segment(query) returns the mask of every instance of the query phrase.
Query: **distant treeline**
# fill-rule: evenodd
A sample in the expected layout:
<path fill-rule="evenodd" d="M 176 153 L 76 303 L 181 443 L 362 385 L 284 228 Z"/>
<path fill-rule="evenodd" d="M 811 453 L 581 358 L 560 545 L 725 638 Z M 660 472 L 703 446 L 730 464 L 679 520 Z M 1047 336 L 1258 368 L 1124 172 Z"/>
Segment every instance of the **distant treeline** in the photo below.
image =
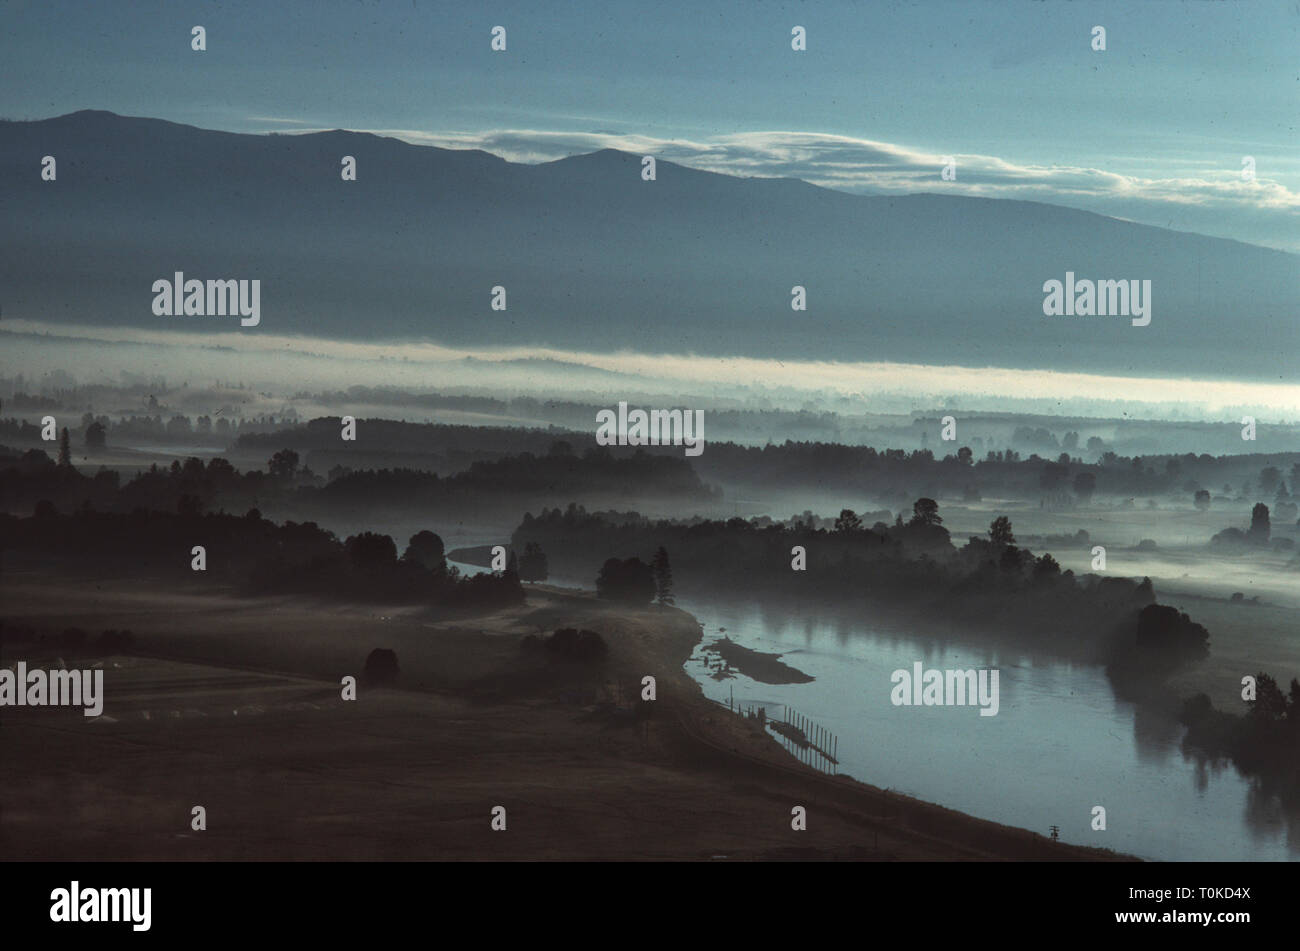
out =
<path fill-rule="evenodd" d="M 16 555 L 34 561 L 56 558 L 61 566 L 93 566 L 97 576 L 106 578 L 143 573 L 170 578 L 183 585 L 231 584 L 247 594 L 307 594 L 326 598 L 461 606 L 514 604 L 525 598 L 514 564 L 501 573 L 462 577 L 445 563 L 442 539 L 430 531 L 414 535 L 400 559 L 392 537 L 366 532 L 342 540 L 311 522 L 274 524 L 254 509 L 243 515 L 158 512 L 140 508 L 128 513 L 95 511 L 86 507 L 72 514 L 59 514 L 47 500 L 28 518 L 0 514 L 0 549 L 6 558 Z"/>
<path fill-rule="evenodd" d="M 314 450 L 336 452 L 394 452 L 450 455 L 482 453 L 500 454 L 525 452 L 546 453 L 558 441 L 565 441 L 571 446 L 580 444 L 583 434 L 552 430 L 544 430 L 499 426 L 475 426 L 403 422 L 394 420 L 365 418 L 356 420 L 357 441 L 346 443 L 341 441 L 342 417 L 319 417 L 311 420 L 304 425 L 268 433 L 241 434 L 234 446 L 243 450 L 273 451 L 286 447 L 304 453 Z M 595 447 L 593 422 L 592 433 L 583 447 Z"/>
<path fill-rule="evenodd" d="M 577 505 L 526 515 L 511 539 L 516 549 L 533 542 L 546 551 L 552 573 L 593 577 L 607 559 L 634 556 L 646 559 L 661 546 L 670 554 L 679 598 L 715 594 L 810 597 L 833 603 L 858 601 L 903 607 L 957 621 L 971 627 L 1033 634 L 1037 641 L 1106 659 L 1117 645 L 1137 643 L 1161 651 L 1181 644 L 1194 654 L 1204 649 L 1208 634 L 1183 615 L 1140 611 L 1155 601 L 1151 581 L 1064 573 L 1050 553 L 1038 556 L 1016 544 L 1009 519 L 996 518 L 987 538 L 973 537 L 961 548 L 953 547 L 933 499 L 919 499 L 910 520 L 866 527 L 847 509 L 832 531 L 775 523 L 761 527 L 744 519 L 679 521 L 647 519 L 636 513 L 589 512 Z"/>
<path fill-rule="evenodd" d="M 59 429 L 67 425 L 77 446 L 85 446 L 92 449 L 138 442 L 163 444 L 179 441 L 189 442 L 198 438 L 214 445 L 221 445 L 240 435 L 278 432 L 295 420 L 286 415 L 277 416 L 271 415 L 251 418 L 201 415 L 194 417 L 178 414 L 167 416 L 160 414 L 126 415 L 115 417 L 85 413 L 75 422 L 56 419 Z M 31 420 L 8 417 L 0 420 L 0 439 L 8 439 L 23 443 L 41 440 L 40 419 Z"/>
<path fill-rule="evenodd" d="M 579 457 L 562 443 L 543 456 L 526 453 L 473 463 L 468 470 L 446 477 L 418 470 L 368 470 L 338 475 L 322 488 L 301 488 L 298 499 L 306 505 L 318 501 L 348 505 L 373 504 L 377 498 L 417 506 L 475 503 L 483 496 L 587 496 L 598 495 L 629 498 L 671 497 L 684 501 L 711 501 L 720 494 L 705 486 L 685 458 L 637 453 L 630 456 L 617 456 L 603 448 L 591 448 Z"/>
<path fill-rule="evenodd" d="M 472 464 L 468 470 L 446 477 L 416 469 L 337 471 L 328 483 L 300 468 L 297 452 L 281 449 L 268 460 L 267 471 L 239 472 L 225 459 L 175 461 L 168 469 L 154 465 L 123 483 L 116 471 L 102 470 L 88 477 L 69 464 L 58 464 L 42 450 L 29 450 L 16 460 L 0 461 L 0 511 L 30 511 L 38 501 L 48 500 L 64 511 L 89 506 L 98 510 L 130 511 L 138 507 L 192 513 L 216 510 L 243 511 L 251 507 L 275 505 L 285 510 L 326 513 L 344 509 L 388 507 L 419 509 L 422 513 L 447 514 L 494 506 L 511 512 L 513 518 L 523 508 L 574 495 L 628 499 L 668 497 L 683 501 L 705 501 L 716 498 L 716 492 L 703 484 L 685 459 L 644 454 L 616 457 L 604 449 L 592 449 L 579 457 L 561 444 L 543 457 L 528 453 Z"/>
<path fill-rule="evenodd" d="M 818 441 L 786 441 L 760 447 L 710 439 L 703 454 L 689 461 L 704 482 L 781 489 L 818 488 L 896 502 L 921 496 L 979 499 L 986 495 L 1047 500 L 1056 505 L 1086 504 L 1094 495 L 1129 497 L 1184 496 L 1190 505 L 1203 491 L 1203 504 L 1250 499 L 1289 502 L 1292 488 L 1300 483 L 1300 453 L 1215 456 L 1194 454 L 1126 457 L 1104 449 L 1096 438 L 1085 453 L 1097 460 L 1085 463 L 1076 439 L 1065 438 L 1062 451 L 1045 456 L 1008 449 L 977 453 L 967 445 L 949 443 L 940 455 L 929 449 L 910 451 Z M 429 466 L 444 469 L 509 453 L 549 454 L 558 441 L 576 452 L 593 447 L 595 430 L 574 432 L 408 423 L 388 420 L 358 420 L 358 431 L 366 434 L 355 443 L 340 442 L 341 418 L 329 417 L 275 433 L 241 435 L 236 445 L 242 449 L 290 448 L 318 452 L 333 461 L 354 454 L 363 461 L 369 453 L 396 452 L 431 455 Z M 680 447 L 612 448 L 615 458 L 639 453 L 680 459 Z M 1020 443 L 1056 445 L 1050 431 L 1022 428 Z"/>
<path fill-rule="evenodd" d="M 986 497 L 1037 499 L 1054 508 L 1086 504 L 1096 495 L 1127 499 L 1172 497 L 1203 508 L 1226 502 L 1261 501 L 1277 505 L 1278 518 L 1294 523 L 1291 494 L 1300 482 L 1300 453 L 1211 456 L 1207 454 L 1120 456 L 1094 435 L 1082 446 L 1075 430 L 1058 437 L 1044 427 L 1019 426 L 1011 443 L 1039 448 L 1045 455 L 1014 448 L 979 451 L 957 441 L 912 451 L 820 441 L 788 441 L 757 447 L 708 438 L 704 454 L 687 461 L 703 482 L 774 490 L 825 489 L 901 506 L 917 497 L 979 499 Z M 529 453 L 537 457 L 554 455 L 557 446 L 583 459 L 594 448 L 594 425 L 584 430 L 448 425 L 365 418 L 356 421 L 357 440 L 342 440 L 342 417 L 322 417 L 298 426 L 290 410 L 277 425 L 274 417 L 243 419 L 150 415 L 115 420 L 85 414 L 71 432 L 73 444 L 93 449 L 125 442 L 230 442 L 239 453 L 293 450 L 321 474 L 332 479 L 352 469 L 406 468 L 454 475 L 476 463 Z M 430 406 L 538 411 L 537 401 L 518 397 L 507 404 L 489 398 L 426 396 Z M 0 435 L 28 445 L 40 438 L 37 422 L 0 419 Z M 613 459 L 641 455 L 682 459 L 681 447 L 605 447 Z M 900 442 L 926 419 L 897 427 Z M 365 391 L 354 398 L 380 398 L 385 391 Z"/>
<path fill-rule="evenodd" d="M 1300 483 L 1300 453 L 1248 456 L 1185 455 L 1152 457 L 1122 457 L 1106 451 L 1096 463 L 1086 463 L 1068 451 L 1046 459 L 1035 454 L 1025 457 L 1015 450 L 989 451 L 981 459 L 968 447 L 957 445 L 941 458 L 928 449 L 908 451 L 829 443 L 788 441 L 783 444 L 751 447 L 713 441 L 694 463 L 703 478 L 711 482 L 780 488 L 811 486 L 885 500 L 941 496 L 979 499 L 984 495 L 1021 498 L 1046 498 L 1061 504 L 1087 503 L 1095 494 L 1128 497 L 1183 495 L 1190 505 L 1200 490 L 1206 493 L 1203 501 L 1257 498 L 1289 500 L 1292 487 Z"/>

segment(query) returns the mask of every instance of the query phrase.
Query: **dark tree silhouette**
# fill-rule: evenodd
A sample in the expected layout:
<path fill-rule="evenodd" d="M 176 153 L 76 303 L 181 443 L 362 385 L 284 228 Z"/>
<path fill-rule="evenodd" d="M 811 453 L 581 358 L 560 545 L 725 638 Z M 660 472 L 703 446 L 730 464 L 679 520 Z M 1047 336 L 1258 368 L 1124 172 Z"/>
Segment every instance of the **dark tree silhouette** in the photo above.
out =
<path fill-rule="evenodd" d="M 390 536 L 369 532 L 364 532 L 346 539 L 345 548 L 352 565 L 360 569 L 379 569 L 389 567 L 396 563 L 397 557 L 395 544 Z"/>
<path fill-rule="evenodd" d="M 404 561 L 416 563 L 429 570 L 441 573 L 446 570 L 444 543 L 440 536 L 430 530 L 422 530 L 411 537 L 403 556 Z"/>
<path fill-rule="evenodd" d="M 602 567 L 596 581 L 597 595 L 602 599 L 623 601 L 635 604 L 648 605 L 656 594 L 655 577 L 651 566 L 634 557 L 624 560 L 613 558 L 607 560 Z"/>
<path fill-rule="evenodd" d="M 843 509 L 833 525 L 836 532 L 849 532 L 861 530 L 862 526 L 860 517 L 851 509 Z"/>
<path fill-rule="evenodd" d="M 271 476 L 277 480 L 286 481 L 291 481 L 297 473 L 299 458 L 298 453 L 290 449 L 282 449 L 274 454 L 268 462 L 268 469 Z"/>
<path fill-rule="evenodd" d="M 84 440 L 88 449 L 95 450 L 103 450 L 106 446 L 106 442 L 107 432 L 105 427 L 101 422 L 95 421 L 88 426 L 85 431 Z"/>
<path fill-rule="evenodd" d="M 607 647 L 604 640 L 599 633 L 584 629 L 565 628 L 554 631 L 552 635 L 542 642 L 545 649 L 566 660 L 587 661 L 598 660 L 606 655 Z"/>
<path fill-rule="evenodd" d="M 68 427 L 64 427 L 60 433 L 59 442 L 58 459 L 57 463 L 59 467 L 66 468 L 71 468 L 70 443 Z"/>
<path fill-rule="evenodd" d="M 1080 500 L 1086 502 L 1090 500 L 1095 492 L 1096 486 L 1096 477 L 1094 473 L 1089 471 L 1081 471 L 1076 474 L 1073 483 L 1073 491 Z"/>
<path fill-rule="evenodd" d="M 674 604 L 674 598 L 672 594 L 673 581 L 671 568 L 668 554 L 665 548 L 661 546 L 657 549 L 653 561 L 653 569 L 656 588 L 657 601 L 661 606 Z"/>
<path fill-rule="evenodd" d="M 548 560 L 540 545 L 535 542 L 526 542 L 522 556 L 519 560 L 519 572 L 521 580 L 534 582 L 547 580 L 549 575 Z"/>
<path fill-rule="evenodd" d="M 1194 507 L 1201 511 L 1205 511 L 1209 509 L 1211 504 L 1211 496 L 1209 491 L 1205 489 L 1198 489 L 1194 495 Z"/>
<path fill-rule="evenodd" d="M 1286 698 L 1274 679 L 1266 673 L 1260 672 L 1256 676 L 1256 698 L 1252 705 L 1250 713 L 1254 719 L 1266 722 L 1274 722 L 1282 719 L 1286 712 L 1287 706 Z"/>
<path fill-rule="evenodd" d="M 1068 475 L 1068 467 L 1056 462 L 1047 462 L 1041 471 L 1039 482 L 1041 487 L 1048 491 L 1052 491 L 1058 488 Z"/>
<path fill-rule="evenodd" d="M 935 500 L 923 497 L 915 501 L 913 508 L 914 514 L 910 522 L 914 525 L 941 525 L 943 520 L 938 513 L 938 505 Z"/>
<path fill-rule="evenodd" d="M 1252 510 L 1252 516 L 1251 525 L 1247 533 L 1248 539 L 1255 544 L 1267 544 L 1271 531 L 1269 507 L 1263 503 L 1257 503 Z"/>
<path fill-rule="evenodd" d="M 1012 524 L 1007 516 L 997 516 L 990 525 L 989 536 L 994 546 L 1003 547 L 1015 545 L 1015 540 L 1012 530 Z"/>
<path fill-rule="evenodd" d="M 1191 653 L 1199 656 L 1207 652 L 1209 637 L 1208 629 L 1191 620 L 1188 615 L 1169 605 L 1149 604 L 1139 612 L 1136 636 L 1136 643 L 1142 647 Z"/>
<path fill-rule="evenodd" d="M 390 649 L 376 648 L 367 656 L 363 670 L 363 676 L 368 683 L 373 684 L 391 683 L 395 681 L 400 673 L 396 653 Z"/>
<path fill-rule="evenodd" d="M 1035 563 L 1033 574 L 1035 580 L 1043 580 L 1060 576 L 1060 568 L 1059 564 L 1050 553 L 1044 553 Z"/>
<path fill-rule="evenodd" d="M 508 553 L 506 567 L 501 576 L 504 581 L 517 587 L 520 581 L 520 576 L 518 564 L 518 560 L 513 550 Z"/>

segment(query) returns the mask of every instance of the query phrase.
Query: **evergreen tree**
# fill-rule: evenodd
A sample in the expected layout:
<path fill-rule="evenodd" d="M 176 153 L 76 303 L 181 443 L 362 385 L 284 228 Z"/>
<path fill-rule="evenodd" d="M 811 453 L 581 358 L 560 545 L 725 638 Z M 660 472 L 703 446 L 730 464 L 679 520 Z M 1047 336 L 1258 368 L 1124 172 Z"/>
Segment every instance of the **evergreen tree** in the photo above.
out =
<path fill-rule="evenodd" d="M 1005 516 L 998 516 L 990 525 L 989 533 L 992 543 L 999 547 L 1004 547 L 1014 545 L 1015 541 L 1010 520 Z"/>
<path fill-rule="evenodd" d="M 547 556 L 537 542 L 526 542 L 522 556 L 519 560 L 519 571 L 521 579 L 525 581 L 543 581 L 547 580 L 549 573 Z"/>
<path fill-rule="evenodd" d="M 65 468 L 70 468 L 72 464 L 70 454 L 70 441 L 68 428 L 64 427 L 61 431 L 59 440 L 58 465 Z"/>
<path fill-rule="evenodd" d="M 662 606 L 674 604 L 674 598 L 672 594 L 673 579 L 668 554 L 665 548 L 661 546 L 656 552 L 652 564 L 654 575 L 658 603 Z"/>
<path fill-rule="evenodd" d="M 1268 507 L 1262 503 L 1257 503 L 1252 510 L 1252 520 L 1247 535 L 1251 542 L 1258 544 L 1267 544 L 1271 533 L 1270 516 Z"/>
<path fill-rule="evenodd" d="M 837 532 L 854 532 L 860 530 L 862 526 L 861 519 L 853 510 L 847 509 L 843 509 L 834 523 L 834 530 Z"/>

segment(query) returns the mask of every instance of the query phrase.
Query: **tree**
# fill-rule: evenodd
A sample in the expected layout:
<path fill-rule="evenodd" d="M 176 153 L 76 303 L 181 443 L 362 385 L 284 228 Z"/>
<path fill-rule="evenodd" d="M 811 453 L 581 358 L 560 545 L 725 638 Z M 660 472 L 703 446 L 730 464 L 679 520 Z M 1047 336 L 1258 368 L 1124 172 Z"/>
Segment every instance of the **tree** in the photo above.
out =
<path fill-rule="evenodd" d="M 406 550 L 402 556 L 405 561 L 417 563 L 426 569 L 441 573 L 446 570 L 444 543 L 440 536 L 430 530 L 423 530 L 410 537 Z"/>
<path fill-rule="evenodd" d="M 962 447 L 958 449 L 957 456 L 959 462 L 964 466 L 971 466 L 973 463 L 973 455 L 972 450 L 968 447 Z"/>
<path fill-rule="evenodd" d="M 852 509 L 843 509 L 834 524 L 834 531 L 839 532 L 851 532 L 860 530 L 862 526 L 860 517 Z"/>
<path fill-rule="evenodd" d="M 71 468 L 70 443 L 68 427 L 64 427 L 60 433 L 57 465 L 62 468 Z"/>
<path fill-rule="evenodd" d="M 1079 471 L 1073 481 L 1073 491 L 1082 502 L 1089 502 L 1096 490 L 1096 477 L 1094 473 L 1089 471 Z"/>
<path fill-rule="evenodd" d="M 1044 553 L 1041 557 L 1036 560 L 1033 573 L 1036 580 L 1056 577 L 1060 575 L 1060 568 L 1059 564 L 1050 553 Z"/>
<path fill-rule="evenodd" d="M 527 542 L 522 556 L 519 560 L 519 573 L 522 580 L 529 581 L 544 581 L 549 577 L 548 560 L 540 545 L 535 542 Z"/>
<path fill-rule="evenodd" d="M 95 421 L 86 428 L 84 438 L 85 444 L 88 449 L 99 451 L 106 448 L 106 437 L 107 433 L 106 428 L 101 422 Z"/>
<path fill-rule="evenodd" d="M 674 598 L 672 594 L 673 579 L 668 554 L 665 548 L 661 546 L 657 550 L 654 556 L 652 565 L 655 579 L 657 601 L 661 607 L 674 604 Z"/>
<path fill-rule="evenodd" d="M 271 476 L 280 481 L 292 481 L 297 471 L 299 460 L 298 454 L 290 449 L 282 449 L 274 454 L 268 462 L 268 469 Z"/>
<path fill-rule="evenodd" d="M 1001 552 L 999 567 L 1002 571 L 1015 574 L 1024 573 L 1027 561 L 1033 561 L 1032 554 L 1013 545 L 1007 545 Z"/>
<path fill-rule="evenodd" d="M 1269 466 L 1262 469 L 1259 477 L 1259 481 L 1261 492 L 1268 493 L 1274 491 L 1281 477 L 1281 472 L 1277 467 Z"/>
<path fill-rule="evenodd" d="M 992 543 L 999 548 L 1015 545 L 1015 539 L 1012 530 L 1012 524 L 1007 516 L 997 516 L 990 525 L 989 534 Z"/>
<path fill-rule="evenodd" d="M 349 537 L 345 542 L 345 549 L 350 560 L 354 567 L 365 570 L 388 567 L 394 565 L 397 559 L 396 546 L 390 536 L 369 532 L 365 532 Z"/>
<path fill-rule="evenodd" d="M 1205 627 L 1191 620 L 1187 614 L 1171 606 L 1151 603 L 1142 608 L 1138 615 L 1136 642 L 1139 647 L 1203 656 L 1208 650 L 1209 634 Z"/>
<path fill-rule="evenodd" d="M 1195 492 L 1194 499 L 1194 506 L 1201 511 L 1205 511 L 1209 509 L 1211 504 L 1211 496 L 1209 491 L 1204 489 L 1200 489 Z"/>
<path fill-rule="evenodd" d="M 637 557 L 624 560 L 611 558 L 604 563 L 596 580 L 597 596 L 602 599 L 623 601 L 635 604 L 649 604 L 656 594 L 656 584 L 652 566 L 644 563 Z"/>
<path fill-rule="evenodd" d="M 1262 545 L 1268 542 L 1271 531 L 1269 512 L 1268 506 L 1263 503 L 1257 503 L 1252 510 L 1252 516 L 1251 525 L 1247 533 L 1247 537 L 1252 543 Z"/>
<path fill-rule="evenodd" d="M 1282 719 L 1286 713 L 1287 705 L 1286 697 L 1273 678 L 1265 673 L 1261 672 L 1256 675 L 1256 698 L 1253 702 L 1250 713 L 1255 719 L 1265 722 L 1272 722 Z"/>
<path fill-rule="evenodd" d="M 1064 481 L 1068 475 L 1068 466 L 1059 463 L 1047 462 L 1040 473 L 1040 486 L 1050 492 L 1058 488 Z"/>
<path fill-rule="evenodd" d="M 913 507 L 914 513 L 910 524 L 927 526 L 936 525 L 941 525 L 943 520 L 939 515 L 937 501 L 924 497 L 916 500 Z"/>
<path fill-rule="evenodd" d="M 514 551 L 509 551 L 506 567 L 501 577 L 508 583 L 517 588 L 520 583 L 520 577 L 518 565 L 518 560 Z"/>

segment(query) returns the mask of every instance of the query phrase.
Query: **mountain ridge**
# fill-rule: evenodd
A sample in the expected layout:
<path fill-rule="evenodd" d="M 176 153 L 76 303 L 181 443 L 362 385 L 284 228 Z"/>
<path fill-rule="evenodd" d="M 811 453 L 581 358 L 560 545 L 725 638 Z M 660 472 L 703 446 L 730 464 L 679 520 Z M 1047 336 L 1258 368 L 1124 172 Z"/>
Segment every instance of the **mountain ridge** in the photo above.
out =
<path fill-rule="evenodd" d="M 55 322 L 235 330 L 220 318 L 153 316 L 151 282 L 182 270 L 189 278 L 260 278 L 266 331 L 359 339 L 428 339 L 455 345 L 531 345 L 557 348 L 1018 366 L 1087 371 L 1224 372 L 1255 379 L 1290 374 L 1287 351 L 1295 351 L 1296 254 L 1035 201 L 940 194 L 854 195 L 791 178 L 739 177 L 658 160 L 656 181 L 641 181 L 641 156 L 611 148 L 536 164 L 515 163 L 480 149 L 448 149 L 350 130 L 261 134 L 220 132 L 165 120 L 85 110 L 47 119 L 0 122 L 0 206 L 12 227 L 0 230 L 0 295 L 5 314 Z M 1121 317 L 1044 317 L 1042 284 L 1069 272 L 1088 279 L 1152 279 L 1152 325 L 1138 329 Z M 47 153 L 59 162 L 56 182 L 41 181 L 40 160 Z M 357 158 L 357 181 L 339 177 L 344 154 Z M 808 310 L 790 310 L 794 285 L 807 288 Z M 491 288 L 507 287 L 507 310 L 491 310 Z"/>

